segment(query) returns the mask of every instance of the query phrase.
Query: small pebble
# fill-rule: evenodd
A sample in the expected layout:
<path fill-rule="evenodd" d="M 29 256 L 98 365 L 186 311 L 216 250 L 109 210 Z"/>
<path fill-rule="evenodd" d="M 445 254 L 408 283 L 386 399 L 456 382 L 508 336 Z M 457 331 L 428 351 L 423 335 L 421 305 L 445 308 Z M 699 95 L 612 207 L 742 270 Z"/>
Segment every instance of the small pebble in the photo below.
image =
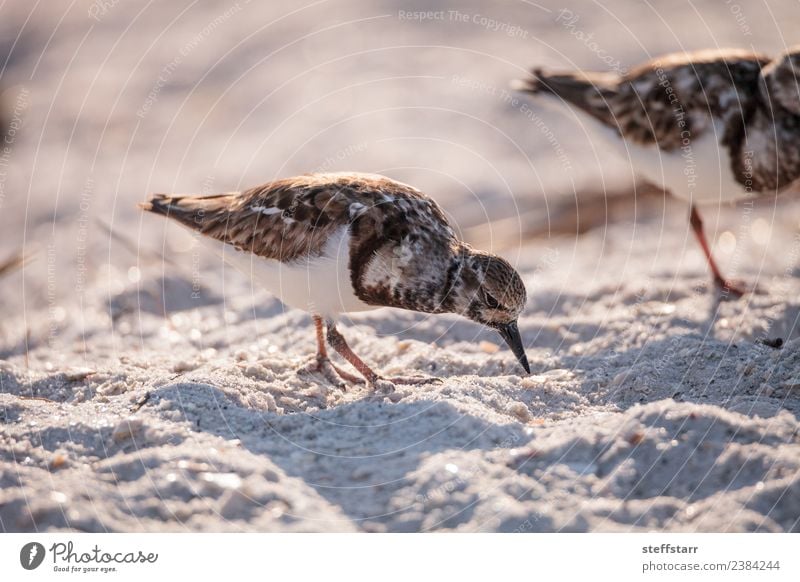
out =
<path fill-rule="evenodd" d="M 528 408 L 524 403 L 520 402 L 513 402 L 507 407 L 508 412 L 514 416 L 522 422 L 528 422 L 531 418 L 531 414 Z"/>
<path fill-rule="evenodd" d="M 135 416 L 131 416 L 117 425 L 112 432 L 112 438 L 115 442 L 119 443 L 129 439 L 135 438 L 142 430 L 144 426 L 144 423 L 141 418 Z"/>
<path fill-rule="evenodd" d="M 65 493 L 58 491 L 52 491 L 50 496 L 52 500 L 56 503 L 61 504 L 65 504 L 69 501 L 69 497 Z"/>
<path fill-rule="evenodd" d="M 625 437 L 627 442 L 634 446 L 640 444 L 644 439 L 644 433 L 641 431 L 634 431 Z"/>
<path fill-rule="evenodd" d="M 58 451 L 54 454 L 49 464 L 49 468 L 52 470 L 56 470 L 62 468 L 67 464 L 68 460 L 66 453 Z"/>
<path fill-rule="evenodd" d="M 626 370 L 619 373 L 615 376 L 611 382 L 612 386 L 621 386 L 627 379 L 630 374 L 630 370 Z"/>
<path fill-rule="evenodd" d="M 489 341 L 481 341 L 479 344 L 479 348 L 485 353 L 489 354 L 493 354 L 498 352 L 500 348 L 497 344 Z"/>
<path fill-rule="evenodd" d="M 74 382 L 83 380 L 89 376 L 94 374 L 97 372 L 91 368 L 79 367 L 72 367 L 74 368 L 69 368 L 64 372 L 64 376 L 66 380 Z"/>
<path fill-rule="evenodd" d="M 359 466 L 352 472 L 351 477 L 354 480 L 360 481 L 368 478 L 372 475 L 372 471 L 367 467 Z"/>
<path fill-rule="evenodd" d="M 201 480 L 218 488 L 224 490 L 231 490 L 240 488 L 242 484 L 242 478 L 236 473 L 218 473 L 204 472 L 199 475 Z"/>
<path fill-rule="evenodd" d="M 264 370 L 263 366 L 259 364 L 251 364 L 244 367 L 243 372 L 245 376 L 252 378 L 259 378 L 263 376 Z"/>
<path fill-rule="evenodd" d="M 181 360 L 172 365 L 172 371 L 175 373 L 181 373 L 193 370 L 198 367 L 198 363 L 182 360 Z"/>
<path fill-rule="evenodd" d="M 237 488 L 226 490 L 220 500 L 220 513 L 224 518 L 228 519 L 245 518 L 253 504 L 253 500 L 249 498 L 246 494 Z"/>
<path fill-rule="evenodd" d="M 777 338 L 761 338 L 756 341 L 756 343 L 760 343 L 766 346 L 776 349 L 780 349 L 783 345 L 783 339 L 779 337 Z"/>
<path fill-rule="evenodd" d="M 128 387 L 126 383 L 120 381 L 116 381 L 103 384 L 97 388 L 97 393 L 106 396 L 118 395 L 126 392 Z"/>

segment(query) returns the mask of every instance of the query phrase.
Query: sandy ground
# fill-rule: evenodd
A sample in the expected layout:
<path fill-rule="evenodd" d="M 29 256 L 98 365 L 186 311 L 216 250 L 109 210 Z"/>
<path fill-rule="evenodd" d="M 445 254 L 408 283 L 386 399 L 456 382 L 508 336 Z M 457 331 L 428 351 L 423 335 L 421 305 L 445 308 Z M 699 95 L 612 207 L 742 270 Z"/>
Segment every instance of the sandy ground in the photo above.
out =
<path fill-rule="evenodd" d="M 688 227 L 684 205 L 655 196 L 623 198 L 606 209 L 602 198 L 630 187 L 630 169 L 592 146 L 570 118 L 534 118 L 502 95 L 507 82 L 534 62 L 609 68 L 575 31 L 593 31 L 596 45 L 626 65 L 666 50 L 720 45 L 755 46 L 770 52 L 789 42 L 790 2 L 742 6 L 738 15 L 723 3 L 697 2 L 656 14 L 646 6 L 577 4 L 572 28 L 557 21 L 561 5 L 438 3 L 435 10 L 459 9 L 469 19 L 413 21 L 398 12 L 422 9 L 388 3 L 320 2 L 304 7 L 182 2 L 156 7 L 120 1 L 92 20 L 90 2 L 48 10 L 19 1 L 0 7 L 0 48 L 11 55 L 0 79 L 10 149 L 0 152 L 0 261 L 23 250 L 31 261 L 0 281 L 0 529 L 7 531 L 797 531 L 800 527 L 800 278 L 800 205 L 791 197 L 705 211 L 706 224 L 723 269 L 753 289 L 742 301 L 722 301 L 709 287 L 705 263 Z M 381 310 L 344 320 L 342 328 L 356 352 L 388 374 L 429 374 L 443 382 L 375 396 L 359 385 L 342 392 L 315 376 L 295 372 L 314 352 L 313 330 L 308 315 L 285 309 L 174 225 L 138 214 L 133 206 L 150 191 L 225 191 L 313 169 L 378 171 L 415 184 L 438 199 L 467 238 L 502 252 L 520 268 L 530 294 L 520 325 L 533 372 L 526 378 L 498 337 L 460 318 Z M 601 196 L 580 219 L 581 235 L 567 209 L 589 196 Z M 514 34 L 471 20 L 478 14 L 521 28 Z M 762 342 L 782 338 L 779 350 Z"/>

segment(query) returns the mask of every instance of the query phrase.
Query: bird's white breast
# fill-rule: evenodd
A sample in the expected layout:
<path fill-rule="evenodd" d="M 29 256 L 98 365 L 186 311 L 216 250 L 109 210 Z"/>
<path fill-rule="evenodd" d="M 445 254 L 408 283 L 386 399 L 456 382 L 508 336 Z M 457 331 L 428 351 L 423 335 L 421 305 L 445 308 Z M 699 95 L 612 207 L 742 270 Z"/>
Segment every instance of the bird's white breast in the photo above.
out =
<path fill-rule="evenodd" d="M 364 303 L 356 296 L 351 284 L 349 265 L 350 235 L 348 227 L 343 227 L 329 238 L 320 255 L 314 257 L 299 259 L 287 264 L 238 250 L 231 246 L 207 237 L 200 239 L 212 246 L 223 259 L 262 286 L 288 306 L 332 318 L 341 313 L 371 310 L 378 307 Z"/>

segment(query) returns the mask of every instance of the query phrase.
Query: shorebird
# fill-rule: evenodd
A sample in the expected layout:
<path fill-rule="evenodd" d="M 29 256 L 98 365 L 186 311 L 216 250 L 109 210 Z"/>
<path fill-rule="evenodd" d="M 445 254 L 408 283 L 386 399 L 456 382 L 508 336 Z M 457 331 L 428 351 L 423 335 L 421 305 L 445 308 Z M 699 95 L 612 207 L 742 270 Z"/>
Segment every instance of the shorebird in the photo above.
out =
<path fill-rule="evenodd" d="M 222 248 L 224 258 L 250 276 L 287 305 L 310 312 L 316 328 L 317 356 L 307 369 L 320 373 L 329 381 L 341 387 L 344 383 L 364 381 L 331 363 L 324 340 L 362 375 L 368 385 L 419 383 L 438 380 L 430 378 L 382 378 L 352 351 L 335 324 L 339 315 L 387 306 L 427 313 L 456 313 L 498 331 L 527 373 L 531 372 L 516 321 L 526 301 L 526 291 L 518 272 L 503 258 L 474 249 L 457 238 L 442 209 L 429 197 L 412 187 L 379 175 L 358 173 L 307 174 L 271 182 L 238 193 L 192 196 L 157 194 L 139 207 L 173 219 L 202 234 Z"/>
<path fill-rule="evenodd" d="M 515 87 L 525 92 L 548 97 L 547 101 L 572 108 L 595 134 L 632 162 L 634 171 L 651 183 L 690 203 L 690 224 L 704 253 L 716 284 L 724 294 L 739 297 L 744 292 L 723 277 L 709 248 L 696 204 L 729 201 L 748 197 L 773 196 L 789 188 L 800 176 L 800 47 L 794 47 L 774 59 L 759 54 L 733 49 L 672 54 L 646 62 L 625 73 L 575 71 L 558 73 L 534 69 L 530 78 L 515 83 Z"/>

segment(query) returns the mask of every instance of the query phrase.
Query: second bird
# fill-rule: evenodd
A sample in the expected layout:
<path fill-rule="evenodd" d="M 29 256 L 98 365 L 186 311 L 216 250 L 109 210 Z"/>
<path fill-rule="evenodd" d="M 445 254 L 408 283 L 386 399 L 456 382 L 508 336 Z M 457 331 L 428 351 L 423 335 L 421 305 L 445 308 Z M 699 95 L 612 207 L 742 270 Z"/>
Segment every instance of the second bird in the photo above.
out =
<path fill-rule="evenodd" d="M 739 297 L 743 291 L 723 277 L 710 251 L 696 204 L 717 203 L 755 196 L 773 196 L 789 188 L 800 176 L 800 48 L 795 47 L 774 59 L 750 52 L 732 49 L 673 54 L 649 61 L 623 74 L 576 71 L 560 73 L 534 69 L 531 77 L 517 85 L 523 90 L 569 106 L 603 139 L 632 162 L 634 171 L 646 180 L 691 203 L 691 226 L 704 252 L 716 284 L 726 293 Z"/>

